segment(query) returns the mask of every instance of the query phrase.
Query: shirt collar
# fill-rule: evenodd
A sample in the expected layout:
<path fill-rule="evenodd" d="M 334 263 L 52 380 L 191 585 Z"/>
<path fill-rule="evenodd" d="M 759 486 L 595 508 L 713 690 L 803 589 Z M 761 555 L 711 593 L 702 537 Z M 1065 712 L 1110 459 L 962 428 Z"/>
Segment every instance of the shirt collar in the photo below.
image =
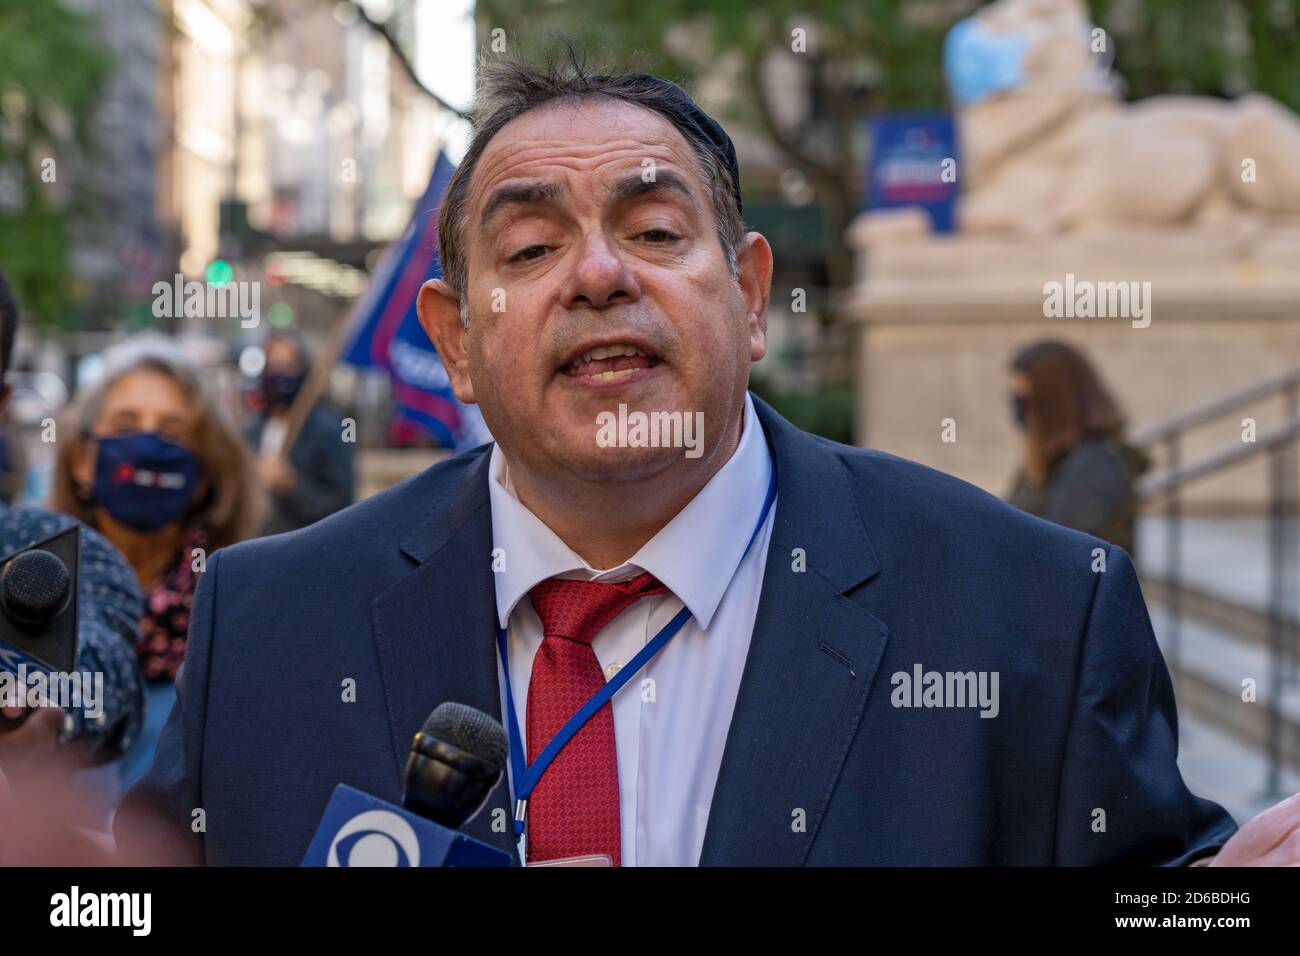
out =
<path fill-rule="evenodd" d="M 500 549 L 505 567 L 493 575 L 500 627 L 505 627 L 514 608 L 533 586 L 550 577 L 571 573 L 578 578 L 616 581 L 631 577 L 640 570 L 649 571 L 673 592 L 689 609 L 702 628 L 707 628 L 743 557 L 765 500 L 772 465 L 770 453 L 750 396 L 746 392 L 743 430 L 737 450 L 690 502 L 625 564 L 603 572 L 590 566 L 515 497 L 500 446 L 493 446 L 489 467 L 489 489 L 494 548 Z"/>

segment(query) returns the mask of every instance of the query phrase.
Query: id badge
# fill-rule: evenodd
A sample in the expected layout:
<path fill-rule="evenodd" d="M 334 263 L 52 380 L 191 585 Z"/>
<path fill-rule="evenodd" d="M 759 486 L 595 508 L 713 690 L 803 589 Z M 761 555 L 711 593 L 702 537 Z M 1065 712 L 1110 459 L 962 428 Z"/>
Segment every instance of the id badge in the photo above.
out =
<path fill-rule="evenodd" d="M 560 858 L 528 863 L 528 867 L 613 867 L 612 859 L 609 855 L 601 854 Z"/>

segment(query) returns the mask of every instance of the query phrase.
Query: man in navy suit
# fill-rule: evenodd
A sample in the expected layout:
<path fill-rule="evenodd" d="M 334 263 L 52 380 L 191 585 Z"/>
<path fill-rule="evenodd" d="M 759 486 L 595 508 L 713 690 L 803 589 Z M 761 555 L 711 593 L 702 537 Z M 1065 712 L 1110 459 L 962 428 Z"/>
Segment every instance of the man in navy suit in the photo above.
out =
<path fill-rule="evenodd" d="M 1238 831 L 1228 813 L 1187 791 L 1177 768 L 1174 696 L 1128 555 L 1102 541 L 1025 515 L 966 483 L 890 455 L 838 445 L 802 432 L 747 392 L 750 365 L 763 357 L 773 255 L 763 236 L 743 230 L 736 158 L 727 135 L 676 86 L 647 75 L 592 76 L 573 64 L 536 70 L 512 64 L 483 69 L 473 141 L 444 198 L 438 226 L 444 276 L 420 291 L 419 312 L 462 401 L 479 404 L 497 443 L 452 459 L 304 530 L 238 545 L 211 556 L 198 592 L 178 701 L 138 797 L 151 796 L 193 831 L 209 864 L 297 864 L 333 789 L 341 781 L 396 803 L 409 742 L 435 705 L 456 700 L 518 724 L 514 756 L 528 765 L 577 707 L 632 661 L 670 620 L 687 622 L 571 739 L 528 797 L 524 845 L 509 831 L 521 780 L 514 769 L 465 830 L 532 863 L 591 857 L 622 865 L 735 864 L 1137 865 L 1295 861 L 1299 808 L 1292 799 Z"/>

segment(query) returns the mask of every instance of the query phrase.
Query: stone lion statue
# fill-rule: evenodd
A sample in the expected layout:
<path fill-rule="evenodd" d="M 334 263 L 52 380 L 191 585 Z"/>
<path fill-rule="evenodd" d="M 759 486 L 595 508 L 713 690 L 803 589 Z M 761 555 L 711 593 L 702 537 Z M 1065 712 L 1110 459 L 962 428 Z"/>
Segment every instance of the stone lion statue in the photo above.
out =
<path fill-rule="evenodd" d="M 996 0 L 954 27 L 945 42 L 945 71 L 955 100 L 961 141 L 959 221 L 964 232 L 1045 235 L 1137 225 L 1218 228 L 1300 219 L 1300 119 L 1270 97 L 1252 93 L 1231 101 L 1189 96 L 1160 96 L 1125 104 L 1110 68 L 1115 51 L 1110 37 L 1090 23 L 1083 0 Z"/>

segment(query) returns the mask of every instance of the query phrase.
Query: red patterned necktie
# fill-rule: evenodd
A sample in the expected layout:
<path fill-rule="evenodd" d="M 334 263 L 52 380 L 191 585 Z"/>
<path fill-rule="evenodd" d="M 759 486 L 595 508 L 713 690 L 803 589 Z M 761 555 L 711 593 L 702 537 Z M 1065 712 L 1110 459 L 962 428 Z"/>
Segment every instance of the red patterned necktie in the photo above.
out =
<path fill-rule="evenodd" d="M 529 766 L 569 719 L 607 682 L 591 643 L 607 624 L 642 597 L 665 593 L 669 590 L 646 571 L 626 582 L 610 583 L 552 578 L 536 585 L 529 593 L 543 627 L 544 638 L 533 663 L 527 695 L 527 749 Z M 595 854 L 609 854 L 615 866 L 620 865 L 620 809 L 616 743 L 612 703 L 606 703 L 569 741 L 545 771 L 528 799 L 528 858 L 530 862 Z"/>

